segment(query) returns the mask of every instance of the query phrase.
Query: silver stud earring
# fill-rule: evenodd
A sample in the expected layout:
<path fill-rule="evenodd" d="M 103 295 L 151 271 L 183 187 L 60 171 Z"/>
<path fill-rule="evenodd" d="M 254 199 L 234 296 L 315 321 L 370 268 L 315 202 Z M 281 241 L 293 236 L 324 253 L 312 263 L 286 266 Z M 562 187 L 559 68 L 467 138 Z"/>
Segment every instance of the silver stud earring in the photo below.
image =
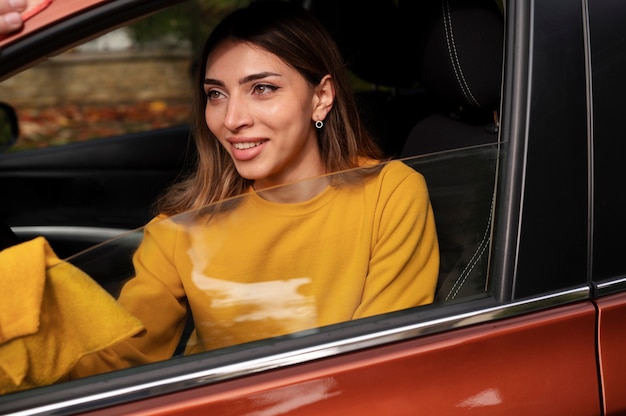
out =
<path fill-rule="evenodd" d="M 317 129 L 321 129 L 322 128 L 324 124 L 322 120 L 317 120 L 315 123 L 315 126 Z"/>

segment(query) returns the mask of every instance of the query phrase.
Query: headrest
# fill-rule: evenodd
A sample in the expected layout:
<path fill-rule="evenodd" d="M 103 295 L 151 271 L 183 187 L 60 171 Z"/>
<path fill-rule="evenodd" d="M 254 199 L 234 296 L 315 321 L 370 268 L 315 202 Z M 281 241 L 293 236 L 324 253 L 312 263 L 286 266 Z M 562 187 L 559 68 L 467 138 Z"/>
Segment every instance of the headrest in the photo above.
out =
<path fill-rule="evenodd" d="M 339 1 L 335 0 L 302 0 L 298 2 L 309 10 L 330 32 L 337 44 L 350 70 L 360 78 L 376 85 L 394 87 L 411 87 L 417 82 L 417 56 L 406 52 L 407 29 L 401 22 L 400 10 L 395 0 L 372 0 L 365 2 L 358 0 Z"/>
<path fill-rule="evenodd" d="M 418 80 L 425 89 L 450 105 L 468 107 L 481 110 L 498 110 L 501 91 L 504 26 L 503 14 L 494 0 L 431 0 L 425 1 L 406 0 L 399 2 L 402 15 L 418 19 L 412 22 L 415 29 L 413 36 L 417 36 L 419 61 Z"/>

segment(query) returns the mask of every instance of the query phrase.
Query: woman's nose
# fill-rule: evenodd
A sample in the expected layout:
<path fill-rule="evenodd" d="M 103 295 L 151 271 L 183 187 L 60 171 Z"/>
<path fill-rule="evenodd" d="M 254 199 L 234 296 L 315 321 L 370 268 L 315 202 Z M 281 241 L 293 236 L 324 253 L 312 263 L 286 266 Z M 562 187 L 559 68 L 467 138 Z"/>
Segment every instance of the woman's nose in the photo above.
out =
<path fill-rule="evenodd" d="M 224 124 L 226 128 L 232 131 L 236 131 L 251 124 L 252 119 L 244 98 L 234 94 L 229 97 L 224 120 Z"/>

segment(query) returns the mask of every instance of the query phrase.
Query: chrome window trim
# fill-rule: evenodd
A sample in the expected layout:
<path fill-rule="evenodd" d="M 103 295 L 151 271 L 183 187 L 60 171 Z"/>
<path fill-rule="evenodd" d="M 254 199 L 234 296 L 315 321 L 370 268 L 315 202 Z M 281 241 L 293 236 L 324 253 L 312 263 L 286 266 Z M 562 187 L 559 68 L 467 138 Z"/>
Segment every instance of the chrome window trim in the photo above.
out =
<path fill-rule="evenodd" d="M 594 297 L 600 297 L 626 291 L 626 277 L 620 277 L 614 279 L 597 282 L 594 283 Z"/>
<path fill-rule="evenodd" d="M 101 393 L 87 394 L 82 397 L 39 406 L 25 410 L 21 410 L 10 414 L 19 415 L 64 414 L 101 408 L 147 398 L 156 393 L 165 394 L 236 378 L 240 376 L 256 374 L 265 371 L 307 362 L 316 359 L 324 358 L 399 341 L 482 323 L 511 317 L 530 312 L 537 312 L 551 307 L 560 306 L 587 299 L 590 295 L 590 286 L 581 286 L 562 291 L 500 305 L 457 314 L 450 316 L 402 326 L 340 340 L 261 357 L 239 362 L 165 378 L 160 380 L 142 383 Z"/>
<path fill-rule="evenodd" d="M 114 228 L 79 226 L 48 226 L 43 225 L 39 226 L 15 226 L 10 228 L 19 236 L 24 235 L 42 235 L 60 237 L 95 237 L 104 241 L 114 238 L 133 230 Z"/>

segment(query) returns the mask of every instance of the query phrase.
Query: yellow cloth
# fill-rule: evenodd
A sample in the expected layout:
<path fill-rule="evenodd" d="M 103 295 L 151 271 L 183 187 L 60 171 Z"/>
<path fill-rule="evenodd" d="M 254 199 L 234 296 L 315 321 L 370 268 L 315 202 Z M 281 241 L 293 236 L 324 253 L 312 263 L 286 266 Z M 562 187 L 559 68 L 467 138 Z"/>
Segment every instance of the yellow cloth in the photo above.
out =
<path fill-rule="evenodd" d="M 50 384 L 65 378 L 68 372 L 82 356 L 106 348 L 143 330 L 142 323 L 119 305 L 105 290 L 79 269 L 58 259 L 45 238 L 40 237 L 0 251 L 0 394 Z"/>

